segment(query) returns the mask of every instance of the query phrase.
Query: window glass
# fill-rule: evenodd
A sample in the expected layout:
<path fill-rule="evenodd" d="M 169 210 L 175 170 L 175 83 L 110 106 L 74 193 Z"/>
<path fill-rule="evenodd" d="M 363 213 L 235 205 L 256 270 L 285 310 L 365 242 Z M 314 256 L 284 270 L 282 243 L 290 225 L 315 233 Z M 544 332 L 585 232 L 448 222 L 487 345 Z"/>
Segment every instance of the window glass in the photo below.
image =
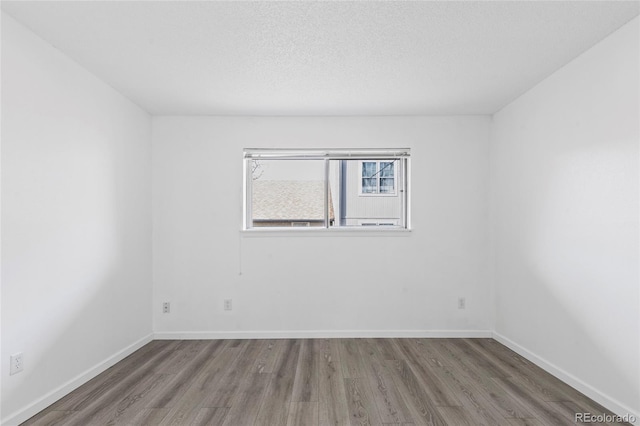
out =
<path fill-rule="evenodd" d="M 393 177 L 394 175 L 394 162 L 390 162 L 384 161 L 380 163 L 380 176 L 383 177 Z"/>
<path fill-rule="evenodd" d="M 363 178 L 372 178 L 376 176 L 376 168 L 377 164 L 378 163 L 374 162 L 363 161 L 362 166 L 362 172 Z"/>
<path fill-rule="evenodd" d="M 395 191 L 394 183 L 394 179 L 392 178 L 381 178 L 380 181 L 380 193 L 389 194 L 394 193 Z"/>
<path fill-rule="evenodd" d="M 251 160 L 251 227 L 325 227 L 325 208 L 324 161 L 320 160 Z"/>
<path fill-rule="evenodd" d="M 245 229 L 268 228 L 294 228 L 298 229 L 321 228 L 408 228 L 408 190 L 407 182 L 408 150 L 402 151 L 396 156 L 382 157 L 380 150 L 372 151 L 376 158 L 366 158 L 368 151 L 360 150 L 353 152 L 346 150 L 335 151 L 255 150 L 245 150 Z"/>

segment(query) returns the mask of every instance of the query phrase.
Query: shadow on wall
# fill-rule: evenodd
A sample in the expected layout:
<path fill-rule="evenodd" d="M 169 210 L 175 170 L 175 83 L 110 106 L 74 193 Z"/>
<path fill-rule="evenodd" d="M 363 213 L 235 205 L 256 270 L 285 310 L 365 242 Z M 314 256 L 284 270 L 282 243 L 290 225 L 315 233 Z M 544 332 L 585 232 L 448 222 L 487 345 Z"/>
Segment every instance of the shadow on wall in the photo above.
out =
<path fill-rule="evenodd" d="M 502 246 L 510 250 L 499 255 L 508 272 L 500 278 L 503 288 L 498 290 L 499 312 L 507 313 L 497 331 L 590 386 L 638 413 L 640 409 L 640 375 L 639 296 L 637 263 L 638 255 L 638 193 L 637 180 L 629 179 L 638 168 L 637 158 L 624 149 L 586 148 L 555 157 L 536 183 L 535 190 L 527 194 L 528 210 L 520 213 L 525 220 L 504 229 L 509 241 Z"/>
<path fill-rule="evenodd" d="M 527 273 L 530 281 L 537 284 L 537 296 L 523 299 L 530 309 L 518 311 L 519 323 L 537 329 L 536 336 L 525 338 L 514 338 L 518 333 L 503 333 L 508 338 L 591 387 L 598 392 L 627 407 L 637 415 L 640 411 L 635 404 L 640 398 L 636 376 L 629 371 L 628 366 L 638 362 L 638 337 L 627 333 L 622 348 L 619 343 L 621 339 L 615 335 L 620 327 L 609 322 L 607 311 L 592 310 L 592 319 L 611 327 L 609 338 L 604 339 L 599 331 L 591 330 L 579 316 L 572 312 L 574 303 L 558 298 L 553 285 L 530 269 Z M 630 327 L 636 316 L 636 310 L 626 310 L 627 320 Z M 503 328 L 513 330 L 512 326 Z M 623 415 L 628 413 L 616 413 Z"/>
<path fill-rule="evenodd" d="M 25 340 L 25 371 L 3 379 L 3 414 L 7 420 L 34 405 L 41 409 L 37 403 L 56 390 L 90 370 L 133 343 L 120 331 L 127 328 L 128 316 L 122 314 L 122 302 L 113 291 L 113 281 L 118 279 L 116 274 L 109 274 L 97 285 L 89 285 L 82 289 L 76 289 L 80 294 L 61 294 L 60 299 L 66 299 L 68 303 L 57 303 L 52 300 L 51 307 L 35 319 L 39 323 L 28 325 L 29 329 L 42 331 L 29 335 Z M 1 424 L 11 426 L 18 423 L 12 420 Z M 25 318 L 30 316 L 26 309 Z"/>

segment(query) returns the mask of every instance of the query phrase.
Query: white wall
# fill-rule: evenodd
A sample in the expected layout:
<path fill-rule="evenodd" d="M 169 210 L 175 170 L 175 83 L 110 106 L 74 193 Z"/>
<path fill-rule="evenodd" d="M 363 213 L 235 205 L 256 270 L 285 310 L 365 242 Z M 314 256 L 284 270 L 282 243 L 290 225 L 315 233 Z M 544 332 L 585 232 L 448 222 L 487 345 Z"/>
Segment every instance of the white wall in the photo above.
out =
<path fill-rule="evenodd" d="M 15 424 L 66 389 L 83 373 L 97 366 L 98 370 L 149 338 L 151 331 L 151 223 L 150 116 L 6 15 L 2 14 L 2 310 L 2 400 L 3 424 Z M 24 372 L 8 376 L 9 355 L 17 352 L 24 352 Z"/>
<path fill-rule="evenodd" d="M 623 413 L 630 410 L 640 411 L 639 227 L 639 64 L 639 27 L 637 18 L 526 93 L 494 116 L 491 143 L 492 224 L 496 304 L 496 331 L 507 342 L 532 356 L 594 398 Z"/>
<path fill-rule="evenodd" d="M 199 336 L 259 336 L 276 335 L 323 336 L 364 335 L 417 335 L 429 331 L 446 330 L 449 335 L 490 330 L 491 302 L 488 279 L 488 154 L 489 117 L 430 118 L 418 117 L 285 118 L 153 117 L 153 171 L 154 329 L 162 337 Z M 361 235 L 242 235 L 242 149 L 246 147 L 408 147 L 412 149 L 412 233 Z M 224 298 L 233 298 L 233 312 L 222 311 Z M 457 297 L 467 297 L 467 310 L 457 310 Z M 171 301 L 171 314 L 161 314 L 161 302 Z"/>
<path fill-rule="evenodd" d="M 158 337 L 409 335 L 482 335 L 495 326 L 499 339 L 541 361 L 608 406 L 640 412 L 638 226 L 638 18 L 496 114 L 492 124 L 488 117 L 398 117 L 302 118 L 160 117 L 152 118 L 3 13 L 2 20 L 2 346 L 1 361 L 18 351 L 25 353 L 25 371 L 12 377 L 2 368 L 2 409 L 6 425 L 39 408 L 84 377 L 88 377 L 150 338 L 151 320 Z M 412 149 L 412 231 L 408 233 L 339 234 L 242 234 L 242 151 L 245 147 L 408 147 Z M 232 313 L 221 310 L 224 298 L 235 300 Z M 492 271 L 488 269 L 490 232 L 493 236 Z M 459 296 L 467 297 L 467 310 L 456 309 Z M 161 302 L 171 301 L 171 314 L 161 314 Z"/>

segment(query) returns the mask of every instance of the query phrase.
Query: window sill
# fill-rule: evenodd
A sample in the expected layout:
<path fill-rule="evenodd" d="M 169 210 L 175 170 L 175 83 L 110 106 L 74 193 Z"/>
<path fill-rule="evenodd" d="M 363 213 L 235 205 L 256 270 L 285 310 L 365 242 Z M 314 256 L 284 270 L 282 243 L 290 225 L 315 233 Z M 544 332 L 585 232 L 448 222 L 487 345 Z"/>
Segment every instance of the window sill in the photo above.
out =
<path fill-rule="evenodd" d="M 266 228 L 243 230 L 239 231 L 242 237 L 322 237 L 334 237 L 338 236 L 359 237 L 378 237 L 382 236 L 391 237 L 408 237 L 412 233 L 411 229 L 388 228 L 386 229 L 372 229 L 364 227 L 356 228 L 334 228 L 300 229 L 276 228 Z"/>

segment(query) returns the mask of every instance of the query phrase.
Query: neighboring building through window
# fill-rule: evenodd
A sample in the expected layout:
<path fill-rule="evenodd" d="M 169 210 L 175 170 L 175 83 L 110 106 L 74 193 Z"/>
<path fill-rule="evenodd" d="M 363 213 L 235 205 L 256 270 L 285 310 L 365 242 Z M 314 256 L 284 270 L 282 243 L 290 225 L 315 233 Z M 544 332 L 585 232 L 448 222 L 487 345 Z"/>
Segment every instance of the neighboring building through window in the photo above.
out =
<path fill-rule="evenodd" d="M 410 153 L 408 149 L 362 150 L 314 150 L 246 149 L 244 153 L 245 168 L 244 229 L 267 228 L 309 228 L 408 229 L 408 215 L 409 197 L 408 174 Z"/>

